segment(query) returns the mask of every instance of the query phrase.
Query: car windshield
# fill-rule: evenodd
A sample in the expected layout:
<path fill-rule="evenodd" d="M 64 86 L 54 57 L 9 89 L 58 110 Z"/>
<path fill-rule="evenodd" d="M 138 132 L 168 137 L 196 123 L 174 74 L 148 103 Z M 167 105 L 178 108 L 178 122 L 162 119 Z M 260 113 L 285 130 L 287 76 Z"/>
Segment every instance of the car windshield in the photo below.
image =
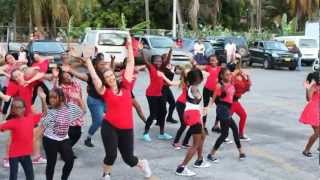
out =
<path fill-rule="evenodd" d="M 232 41 L 233 42 L 238 46 L 247 46 L 247 44 L 245 38 L 241 37 L 228 37 L 230 38 L 225 38 L 225 42 L 227 43 L 228 41 Z"/>
<path fill-rule="evenodd" d="M 265 42 L 265 49 L 275 50 L 288 51 L 288 48 L 283 44 L 285 43 L 277 42 Z"/>
<path fill-rule="evenodd" d="M 174 42 L 170 38 L 162 37 L 153 37 L 149 39 L 152 47 L 155 48 L 169 48 L 173 47 Z"/>
<path fill-rule="evenodd" d="M 317 43 L 316 40 L 312 39 L 301 39 L 299 42 L 299 47 L 302 48 L 315 48 L 317 47 Z"/>
<path fill-rule="evenodd" d="M 124 46 L 126 41 L 126 36 L 125 34 L 115 33 L 101 33 L 100 35 L 99 33 L 99 37 L 98 44 L 101 45 L 118 46 Z"/>
<path fill-rule="evenodd" d="M 61 53 L 65 51 L 63 46 L 62 43 L 58 42 L 34 42 L 32 46 L 33 50 L 33 51 L 42 52 L 48 52 L 57 53 Z"/>

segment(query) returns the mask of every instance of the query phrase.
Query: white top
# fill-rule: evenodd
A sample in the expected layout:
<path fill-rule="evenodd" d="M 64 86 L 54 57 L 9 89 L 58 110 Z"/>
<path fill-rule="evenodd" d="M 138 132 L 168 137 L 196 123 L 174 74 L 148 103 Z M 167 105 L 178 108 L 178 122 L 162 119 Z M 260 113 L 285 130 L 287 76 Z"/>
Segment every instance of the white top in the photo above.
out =
<path fill-rule="evenodd" d="M 194 46 L 194 54 L 204 54 L 205 50 L 205 47 L 203 43 L 200 43 L 196 42 Z"/>
<path fill-rule="evenodd" d="M 200 112 L 201 108 L 201 107 L 200 103 L 196 104 L 189 101 L 188 102 L 188 98 L 187 98 L 185 111 L 188 110 L 199 110 Z M 192 99 L 196 99 L 195 98 L 191 90 L 191 87 L 189 87 L 188 91 L 187 96 Z"/>

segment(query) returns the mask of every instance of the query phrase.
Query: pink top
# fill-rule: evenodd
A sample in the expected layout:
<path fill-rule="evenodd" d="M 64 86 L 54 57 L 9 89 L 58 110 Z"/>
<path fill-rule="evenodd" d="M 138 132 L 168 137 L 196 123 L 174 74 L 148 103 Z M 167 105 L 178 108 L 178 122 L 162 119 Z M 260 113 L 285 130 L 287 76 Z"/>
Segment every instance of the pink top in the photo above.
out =
<path fill-rule="evenodd" d="M 226 91 L 226 96 L 224 98 L 220 98 L 220 102 L 221 101 L 231 104 L 233 103 L 233 98 L 235 93 L 235 89 L 234 85 L 233 85 L 230 83 L 224 83 L 224 88 L 223 86 L 225 93 Z M 217 96 L 221 96 L 222 90 L 222 88 L 223 87 L 219 86 L 221 88 L 216 88 L 215 95 Z"/>

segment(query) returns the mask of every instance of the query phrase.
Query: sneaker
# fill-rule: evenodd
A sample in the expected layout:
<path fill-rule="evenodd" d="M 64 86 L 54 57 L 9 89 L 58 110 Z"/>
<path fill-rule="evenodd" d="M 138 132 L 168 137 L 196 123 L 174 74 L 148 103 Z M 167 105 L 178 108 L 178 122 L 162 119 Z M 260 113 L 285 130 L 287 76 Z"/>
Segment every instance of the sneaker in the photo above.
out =
<path fill-rule="evenodd" d="M 302 154 L 307 157 L 312 157 L 313 156 L 311 152 L 307 152 L 303 151 Z"/>
<path fill-rule="evenodd" d="M 165 121 L 172 123 L 173 124 L 177 124 L 179 122 L 176 120 L 172 119 L 168 119 Z"/>
<path fill-rule="evenodd" d="M 218 127 L 212 127 L 211 131 L 217 133 L 221 133 L 221 129 Z"/>
<path fill-rule="evenodd" d="M 207 168 L 211 166 L 212 165 L 208 162 L 201 159 L 202 160 L 196 160 L 194 164 L 193 163 L 193 167 L 198 168 Z"/>
<path fill-rule="evenodd" d="M 36 158 L 33 158 L 32 161 L 33 164 L 46 164 L 47 163 L 47 159 L 43 158 L 41 155 Z"/>
<path fill-rule="evenodd" d="M 240 161 L 241 160 L 244 160 L 246 157 L 247 156 L 243 153 L 242 152 L 239 156 Z"/>
<path fill-rule="evenodd" d="M 224 141 L 225 144 L 232 144 L 234 142 L 230 140 L 231 139 L 226 138 Z"/>
<path fill-rule="evenodd" d="M 251 141 L 251 139 L 250 138 L 245 136 L 241 136 L 240 139 L 240 141 L 245 142 Z"/>
<path fill-rule="evenodd" d="M 152 141 L 148 133 L 146 134 L 144 134 L 142 139 L 147 142 L 151 142 Z"/>
<path fill-rule="evenodd" d="M 190 176 L 188 177 L 192 176 L 195 176 L 196 174 L 196 173 L 190 170 L 186 167 L 179 166 L 176 171 L 176 175 L 181 176 Z"/>
<path fill-rule="evenodd" d="M 191 147 L 189 144 L 183 144 L 182 147 L 183 149 L 187 149 Z"/>
<path fill-rule="evenodd" d="M 102 180 L 111 180 L 111 178 L 110 174 L 104 174 L 102 178 Z"/>
<path fill-rule="evenodd" d="M 219 159 L 211 154 L 208 154 L 207 156 L 207 160 L 212 162 L 215 163 L 219 163 Z"/>
<path fill-rule="evenodd" d="M 178 143 L 173 143 L 172 146 L 173 146 L 175 150 L 180 150 L 181 149 L 181 145 Z"/>
<path fill-rule="evenodd" d="M 173 137 L 170 135 L 166 133 L 162 134 L 160 134 L 158 135 L 158 139 L 163 140 L 171 140 Z"/>
<path fill-rule="evenodd" d="M 6 168 L 10 168 L 9 158 L 8 160 L 8 158 L 4 158 L 3 161 L 3 167 Z"/>
<path fill-rule="evenodd" d="M 145 179 L 146 178 L 150 178 L 152 176 L 152 172 L 149 165 L 148 161 L 144 159 L 145 160 L 141 160 L 142 166 L 141 170 L 143 171 Z"/>
<path fill-rule="evenodd" d="M 84 142 L 85 146 L 90 147 L 94 147 L 94 146 L 91 141 L 91 138 L 87 138 Z"/>

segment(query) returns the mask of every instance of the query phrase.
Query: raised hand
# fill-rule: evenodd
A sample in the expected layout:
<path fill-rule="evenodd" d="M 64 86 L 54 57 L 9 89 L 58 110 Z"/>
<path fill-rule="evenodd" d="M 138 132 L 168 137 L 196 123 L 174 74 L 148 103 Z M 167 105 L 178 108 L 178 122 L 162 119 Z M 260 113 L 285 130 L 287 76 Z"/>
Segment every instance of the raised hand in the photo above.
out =
<path fill-rule="evenodd" d="M 44 92 L 42 88 L 38 88 L 38 94 L 40 98 L 45 99 L 46 99 L 46 94 Z"/>

